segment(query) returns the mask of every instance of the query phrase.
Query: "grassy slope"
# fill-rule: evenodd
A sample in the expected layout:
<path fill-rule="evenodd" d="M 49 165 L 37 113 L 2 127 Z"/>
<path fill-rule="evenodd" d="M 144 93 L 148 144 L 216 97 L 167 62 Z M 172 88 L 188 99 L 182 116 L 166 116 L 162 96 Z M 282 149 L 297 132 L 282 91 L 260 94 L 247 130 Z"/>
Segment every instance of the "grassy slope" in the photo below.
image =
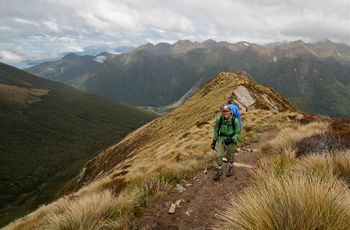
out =
<path fill-rule="evenodd" d="M 28 106 L 11 103 L 11 98 L 3 98 L 0 102 L 1 111 L 0 116 L 0 159 L 0 204 L 3 209 L 7 203 L 13 204 L 1 212 L 1 219 L 0 224 L 6 223 L 14 218 L 25 214 L 39 205 L 51 200 L 65 182 L 77 174 L 82 165 L 92 156 L 101 150 L 118 141 L 129 132 L 153 118 L 153 115 L 94 96 L 83 93 L 61 84 L 37 78 L 22 71 L 1 64 L 0 75 L 0 82 L 13 85 L 45 88 L 49 89 L 48 95 L 39 96 L 39 101 Z"/>
<path fill-rule="evenodd" d="M 41 208 L 25 218 L 9 226 L 21 229 L 27 229 L 45 225 L 60 227 L 65 226 L 69 229 L 74 229 L 77 223 L 85 227 L 93 224 L 100 223 L 106 226 L 111 223 L 115 226 L 126 226 L 130 216 L 142 214 L 142 204 L 147 201 L 147 196 L 166 190 L 176 178 L 180 178 L 188 172 L 195 170 L 198 166 L 204 164 L 213 156 L 209 146 L 212 135 L 213 119 L 218 112 L 218 108 L 224 101 L 225 95 L 232 92 L 239 85 L 243 85 L 250 90 L 257 101 L 255 108 L 251 108 L 243 117 L 246 130 L 242 135 L 242 144 L 255 139 L 256 134 L 272 128 L 281 123 L 286 123 L 288 115 L 296 109 L 272 90 L 262 86 L 258 86 L 251 81 L 243 74 L 237 75 L 226 73 L 222 73 L 200 90 L 183 105 L 170 113 L 153 121 L 130 134 L 118 144 L 107 149 L 85 164 L 86 170 L 67 185 L 66 192 L 81 188 L 78 192 L 68 195 L 49 205 Z M 104 210 L 93 210 L 81 208 L 95 204 L 94 197 L 102 196 L 109 200 L 113 207 L 106 204 Z M 281 113 L 265 110 L 268 106 L 261 98 L 261 94 L 266 94 L 271 102 L 276 104 Z M 78 215 L 74 210 L 81 210 Z M 102 209 L 102 204 L 98 207 Z M 106 210 L 109 214 L 104 214 Z"/>
<path fill-rule="evenodd" d="M 280 131 L 273 140 L 269 141 L 264 147 L 266 156 L 261 160 L 259 166 L 254 170 L 252 184 L 238 196 L 229 201 L 216 224 L 217 229 L 280 229 L 284 228 L 291 229 L 349 229 L 350 219 L 350 192 L 349 188 L 350 164 L 350 157 L 349 144 L 340 146 L 342 139 L 348 141 L 343 143 L 349 143 L 350 120 L 337 120 L 331 122 L 317 120 L 305 126 L 294 124 Z M 294 157 L 301 149 L 303 157 Z M 326 136 L 332 136 L 332 141 L 327 140 Z M 313 138 L 312 142 L 304 140 Z M 341 151 L 333 147 L 341 147 Z"/>

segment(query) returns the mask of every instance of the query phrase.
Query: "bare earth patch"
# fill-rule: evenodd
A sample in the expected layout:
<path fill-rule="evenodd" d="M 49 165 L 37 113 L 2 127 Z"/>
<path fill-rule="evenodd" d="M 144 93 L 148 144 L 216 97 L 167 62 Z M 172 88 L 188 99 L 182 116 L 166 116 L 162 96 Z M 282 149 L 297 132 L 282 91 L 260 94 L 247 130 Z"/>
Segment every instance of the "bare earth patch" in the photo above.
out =
<path fill-rule="evenodd" d="M 40 97 L 48 94 L 49 90 L 45 89 L 29 88 L 13 86 L 2 84 L 0 84 L 0 100 L 12 105 L 18 105 L 27 106 L 33 103 L 39 102 L 41 100 Z"/>

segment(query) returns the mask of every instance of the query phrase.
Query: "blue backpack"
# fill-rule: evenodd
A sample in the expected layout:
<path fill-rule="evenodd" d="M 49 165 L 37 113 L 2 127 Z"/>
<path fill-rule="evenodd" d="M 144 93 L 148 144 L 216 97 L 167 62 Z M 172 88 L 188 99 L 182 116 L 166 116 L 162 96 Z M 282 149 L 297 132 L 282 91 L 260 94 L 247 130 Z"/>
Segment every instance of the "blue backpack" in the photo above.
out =
<path fill-rule="evenodd" d="M 231 109 L 232 115 L 238 119 L 240 126 L 241 130 L 242 129 L 242 125 L 240 113 L 238 106 L 239 105 L 237 105 L 233 103 L 234 104 L 228 104 L 229 108 Z"/>

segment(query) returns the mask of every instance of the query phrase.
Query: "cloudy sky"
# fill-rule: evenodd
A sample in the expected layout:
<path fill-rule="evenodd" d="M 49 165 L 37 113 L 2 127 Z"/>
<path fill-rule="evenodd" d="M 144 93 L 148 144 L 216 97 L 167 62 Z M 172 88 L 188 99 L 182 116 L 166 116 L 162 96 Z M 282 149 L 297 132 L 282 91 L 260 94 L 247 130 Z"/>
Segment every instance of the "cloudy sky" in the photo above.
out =
<path fill-rule="evenodd" d="M 53 58 L 64 52 L 80 52 L 90 46 L 108 46 L 112 47 L 127 46 L 137 46 L 145 43 L 172 42 L 182 39 L 189 39 L 193 41 L 202 41 L 210 38 L 219 41 L 237 42 L 242 40 L 261 44 L 278 41 L 288 41 L 301 39 L 307 42 L 311 42 L 328 39 L 350 45 L 350 0 L 215 0 L 80 0 L 0 0 L 0 62 L 22 67 L 29 61 L 42 60 Z"/>

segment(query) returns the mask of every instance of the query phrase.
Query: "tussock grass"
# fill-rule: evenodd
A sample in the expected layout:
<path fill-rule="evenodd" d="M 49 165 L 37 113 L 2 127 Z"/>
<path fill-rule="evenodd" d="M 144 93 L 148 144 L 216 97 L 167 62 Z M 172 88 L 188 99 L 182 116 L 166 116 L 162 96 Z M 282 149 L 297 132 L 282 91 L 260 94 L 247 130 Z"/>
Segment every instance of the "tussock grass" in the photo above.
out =
<path fill-rule="evenodd" d="M 345 180 L 346 182 L 350 184 L 350 151 L 348 150 L 346 151 L 344 151 L 336 153 L 332 158 L 332 162 L 335 174 L 340 178 Z"/>
<path fill-rule="evenodd" d="M 243 146 L 247 145 L 252 142 L 256 142 L 259 138 L 260 134 L 266 131 L 273 130 L 280 130 L 290 125 L 289 124 L 288 116 L 297 116 L 296 113 L 290 112 L 283 112 L 277 114 L 273 112 L 268 110 L 264 110 L 256 109 L 257 110 L 252 110 L 242 115 L 243 121 L 243 129 L 241 133 L 241 137 L 239 145 Z"/>
<path fill-rule="evenodd" d="M 7 229 L 21 229 L 25 230 L 34 229 L 86 230 L 84 229 L 91 229 L 95 230 L 102 229 L 127 229 L 130 219 L 143 214 L 143 207 L 148 198 L 156 194 L 158 195 L 169 190 L 175 183 L 176 175 L 163 174 L 156 177 L 152 177 L 145 180 L 142 178 L 136 179 L 128 184 L 117 196 L 113 191 L 109 189 L 91 194 L 85 194 L 82 196 L 74 196 L 62 198 L 48 206 L 44 206 L 29 216 L 26 217 L 29 221 L 22 220 L 9 225 Z"/>
<path fill-rule="evenodd" d="M 330 161 L 330 157 L 325 155 L 314 154 L 305 157 L 301 160 L 295 166 L 294 170 L 298 173 L 300 173 L 308 176 L 321 178 L 325 180 L 326 180 L 331 177 L 332 178 L 334 177 L 333 172 L 333 167 Z"/>
<path fill-rule="evenodd" d="M 63 230 L 80 229 L 104 229 L 108 226 L 106 220 L 113 217 L 118 213 L 116 207 L 127 206 L 123 200 L 124 203 L 118 202 L 119 200 L 114 198 L 111 192 L 107 190 L 101 193 L 93 194 L 88 197 L 86 196 L 80 199 L 73 203 L 59 203 L 60 209 L 59 211 L 48 216 L 48 220 L 49 224 L 43 227 L 46 229 L 59 229 Z"/>
<path fill-rule="evenodd" d="M 250 186 L 244 190 L 242 194 L 231 199 L 219 216 L 215 225 L 217 229 L 288 229 L 292 230 L 307 229 L 349 229 L 350 223 L 350 150 L 315 153 L 296 159 L 297 143 L 305 137 L 322 134 L 327 128 L 327 123 L 310 123 L 309 125 L 283 129 L 276 138 L 265 145 L 264 149 L 267 154 L 258 164 L 252 173 Z"/>
<path fill-rule="evenodd" d="M 258 181 L 265 178 L 263 177 L 269 175 L 274 176 L 282 176 L 290 172 L 293 168 L 296 162 L 293 152 L 285 152 L 282 154 L 277 154 L 265 157 L 258 162 L 257 167 L 253 170 L 252 175 L 252 179 L 256 181 Z"/>
<path fill-rule="evenodd" d="M 299 175 L 276 177 L 273 176 L 265 177 L 265 183 L 257 186 L 251 186 L 246 189 L 242 195 L 231 200 L 224 211 L 220 214 L 220 218 L 216 225 L 217 229 L 288 229 L 294 230 L 307 229 L 349 229 L 350 223 L 350 192 L 347 186 L 340 181 L 334 179 L 325 181 L 318 177 L 310 177 Z"/>
<path fill-rule="evenodd" d="M 199 160 L 194 159 L 183 162 L 178 162 L 160 167 L 159 172 L 152 175 L 146 175 L 140 171 L 140 172 L 132 177 L 127 183 L 119 178 L 113 178 L 101 180 L 94 184 L 88 192 L 84 189 L 70 196 L 66 196 L 47 206 L 43 206 L 39 209 L 23 219 L 17 222 L 12 223 L 7 229 L 20 229 L 24 230 L 35 229 L 58 229 L 62 230 L 89 229 L 127 229 L 130 225 L 130 221 L 134 218 L 143 215 L 145 205 L 153 199 L 166 193 L 181 180 L 190 178 L 199 170 L 205 167 L 206 163 L 205 158 Z M 119 190 L 120 186 L 123 189 Z"/>
<path fill-rule="evenodd" d="M 142 176 L 133 180 L 131 187 L 136 187 L 143 191 L 144 196 L 147 197 L 157 194 L 158 195 L 164 192 L 168 192 L 175 184 L 177 179 L 177 175 L 174 174 L 169 172 L 170 173 L 164 173 L 157 176 L 152 177 L 148 177 Z"/>
<path fill-rule="evenodd" d="M 127 219 L 124 215 L 132 212 L 139 202 L 142 196 L 142 191 L 131 188 L 120 193 L 117 197 L 113 195 L 113 192 L 109 190 L 92 194 L 88 196 L 76 197 L 72 196 L 70 197 L 66 196 L 47 206 L 44 206 L 25 218 L 30 221 L 22 220 L 14 223 L 8 226 L 4 229 L 21 229 L 25 230 L 40 229 L 80 230 L 91 229 L 95 230 L 102 229 L 116 229 L 121 227 Z"/>
<path fill-rule="evenodd" d="M 349 149 L 344 151 L 340 151 L 325 155 L 313 154 L 305 157 L 301 160 L 298 163 L 295 167 L 295 170 L 301 173 L 322 178 L 336 177 L 346 182 L 350 184 L 350 153 Z"/>
<path fill-rule="evenodd" d="M 290 152 L 286 151 L 280 154 L 269 155 L 260 160 L 252 173 L 252 182 L 259 182 L 265 180 L 265 178 L 272 176 L 280 176 L 296 174 L 300 174 L 311 177 L 318 177 L 327 180 L 330 178 L 337 178 L 346 182 L 350 185 L 350 150 L 343 150 L 321 155 L 317 153 L 309 155 L 299 159 L 294 157 L 294 152 Z"/>
<path fill-rule="evenodd" d="M 285 149 L 289 149 L 295 151 L 297 147 L 297 143 L 304 138 L 309 137 L 313 135 L 322 133 L 326 131 L 328 127 L 328 123 L 324 122 L 314 122 L 304 126 L 298 125 L 294 127 L 288 127 L 281 130 L 274 139 L 268 142 L 263 146 L 262 150 L 267 154 L 273 154 L 280 153 L 285 151 Z"/>
<path fill-rule="evenodd" d="M 49 212 L 52 211 L 53 204 L 47 205 L 43 206 L 42 206 L 34 212 L 31 213 L 23 218 L 20 219 L 13 222 L 9 225 L 2 229 L 9 230 L 13 230 L 17 229 L 24 230 L 28 230 L 37 229 L 38 227 L 43 225 L 47 223 L 47 221 L 46 217 Z"/>

